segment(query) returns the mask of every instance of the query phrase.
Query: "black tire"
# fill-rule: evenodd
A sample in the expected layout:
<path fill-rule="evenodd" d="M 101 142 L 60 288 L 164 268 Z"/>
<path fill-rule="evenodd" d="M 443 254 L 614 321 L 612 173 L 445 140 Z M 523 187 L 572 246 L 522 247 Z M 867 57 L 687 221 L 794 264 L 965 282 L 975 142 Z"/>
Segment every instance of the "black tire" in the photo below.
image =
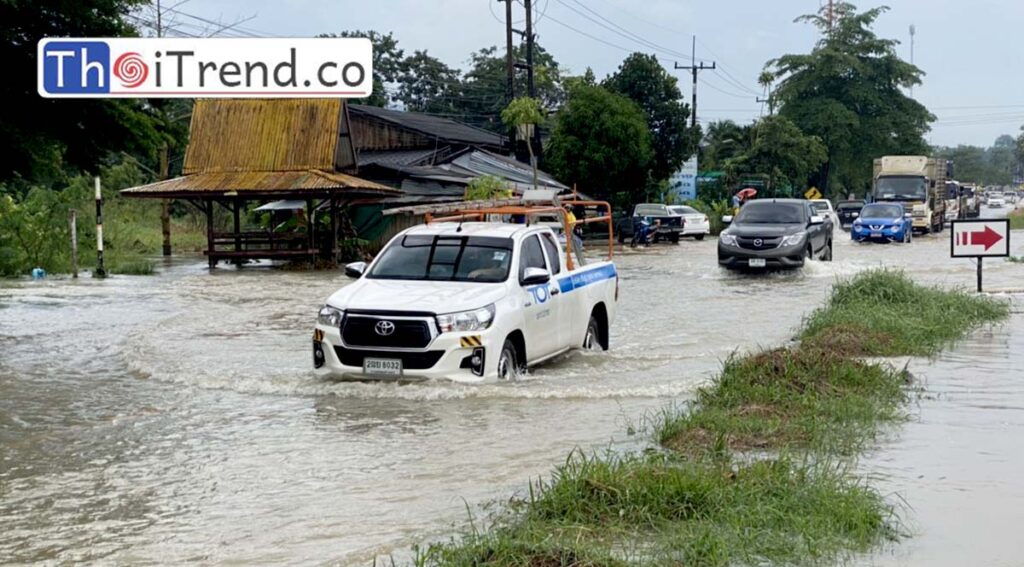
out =
<path fill-rule="evenodd" d="M 589 351 L 598 351 L 600 352 L 605 350 L 600 340 L 600 327 L 597 320 L 594 316 L 591 315 L 581 349 Z"/>
<path fill-rule="evenodd" d="M 669 241 L 674 244 L 675 244 L 679 243 L 680 239 L 680 235 L 677 233 L 673 233 L 669 235 Z"/>
<path fill-rule="evenodd" d="M 703 240 L 705 236 L 705 234 L 699 234 L 694 237 L 694 239 L 699 241 Z"/>
<path fill-rule="evenodd" d="M 825 251 L 822 256 L 821 260 L 824 261 L 831 262 L 833 259 L 833 244 L 831 240 L 829 240 L 826 246 Z"/>
<path fill-rule="evenodd" d="M 809 260 L 813 260 L 815 259 L 813 250 L 813 246 L 809 243 L 805 251 L 804 257 L 805 263 Z"/>
<path fill-rule="evenodd" d="M 499 356 L 497 370 L 497 376 L 499 380 L 508 381 L 516 381 L 521 375 L 523 370 L 522 365 L 518 360 L 519 356 L 514 344 L 510 339 L 506 339 Z"/>
<path fill-rule="evenodd" d="M 659 243 L 660 239 L 661 238 L 659 234 L 655 233 L 649 240 L 649 244 L 650 243 L 656 244 Z"/>

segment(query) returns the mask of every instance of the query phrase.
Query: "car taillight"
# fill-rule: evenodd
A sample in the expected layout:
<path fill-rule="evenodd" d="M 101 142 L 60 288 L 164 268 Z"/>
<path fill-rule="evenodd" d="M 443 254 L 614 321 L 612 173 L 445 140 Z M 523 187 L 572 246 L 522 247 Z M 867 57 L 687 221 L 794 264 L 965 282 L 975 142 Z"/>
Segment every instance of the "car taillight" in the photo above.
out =
<path fill-rule="evenodd" d="M 709 221 L 709 218 L 706 216 L 704 216 L 703 222 L 706 223 L 710 222 Z"/>

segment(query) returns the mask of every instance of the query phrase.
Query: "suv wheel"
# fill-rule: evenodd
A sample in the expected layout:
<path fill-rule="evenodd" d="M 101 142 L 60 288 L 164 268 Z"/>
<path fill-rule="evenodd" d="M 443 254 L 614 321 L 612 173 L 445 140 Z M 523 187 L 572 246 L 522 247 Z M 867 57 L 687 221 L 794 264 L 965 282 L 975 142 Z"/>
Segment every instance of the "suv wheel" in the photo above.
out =
<path fill-rule="evenodd" d="M 497 376 L 499 380 L 510 381 L 515 381 L 521 376 L 522 371 L 515 346 L 511 340 L 506 339 L 503 346 L 499 357 L 497 371 Z"/>
<path fill-rule="evenodd" d="M 595 317 L 591 316 L 583 343 L 582 348 L 583 350 L 592 351 L 603 351 L 599 336 L 599 326 Z"/>
<path fill-rule="evenodd" d="M 833 244 L 830 239 L 827 243 L 826 248 L 821 257 L 822 261 L 832 261 L 833 257 Z"/>

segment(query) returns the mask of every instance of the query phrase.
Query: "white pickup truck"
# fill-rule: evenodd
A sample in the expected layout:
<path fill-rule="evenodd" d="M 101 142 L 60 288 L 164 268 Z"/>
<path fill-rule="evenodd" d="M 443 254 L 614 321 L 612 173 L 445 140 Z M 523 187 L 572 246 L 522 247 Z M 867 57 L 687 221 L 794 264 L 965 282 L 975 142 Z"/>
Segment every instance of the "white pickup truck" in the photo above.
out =
<path fill-rule="evenodd" d="M 316 375 L 347 379 L 447 379 L 460 382 L 516 379 L 527 368 L 575 348 L 608 349 L 609 327 L 615 317 L 618 294 L 618 274 L 611 260 L 572 268 L 572 261 L 549 226 L 490 222 L 448 222 L 412 227 L 395 236 L 371 264 L 348 264 L 346 274 L 359 280 L 333 293 L 319 313 L 313 337 L 313 358 Z"/>

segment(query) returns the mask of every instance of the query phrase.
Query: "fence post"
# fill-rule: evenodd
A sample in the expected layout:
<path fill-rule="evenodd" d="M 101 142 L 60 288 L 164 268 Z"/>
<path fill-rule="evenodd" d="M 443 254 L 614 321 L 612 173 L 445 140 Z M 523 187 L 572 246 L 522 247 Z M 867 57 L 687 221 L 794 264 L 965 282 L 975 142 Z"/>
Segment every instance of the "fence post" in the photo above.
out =
<path fill-rule="evenodd" d="M 95 183 L 96 218 L 97 228 L 97 265 L 93 273 L 93 277 L 100 278 L 106 277 L 106 273 L 104 268 L 103 249 L 103 234 L 102 211 L 102 202 L 101 181 L 99 176 L 95 176 Z"/>
<path fill-rule="evenodd" d="M 72 272 L 73 278 L 78 278 L 78 261 L 77 238 L 77 233 L 76 210 L 72 209 L 69 212 L 69 217 L 71 241 L 71 254 Z"/>

